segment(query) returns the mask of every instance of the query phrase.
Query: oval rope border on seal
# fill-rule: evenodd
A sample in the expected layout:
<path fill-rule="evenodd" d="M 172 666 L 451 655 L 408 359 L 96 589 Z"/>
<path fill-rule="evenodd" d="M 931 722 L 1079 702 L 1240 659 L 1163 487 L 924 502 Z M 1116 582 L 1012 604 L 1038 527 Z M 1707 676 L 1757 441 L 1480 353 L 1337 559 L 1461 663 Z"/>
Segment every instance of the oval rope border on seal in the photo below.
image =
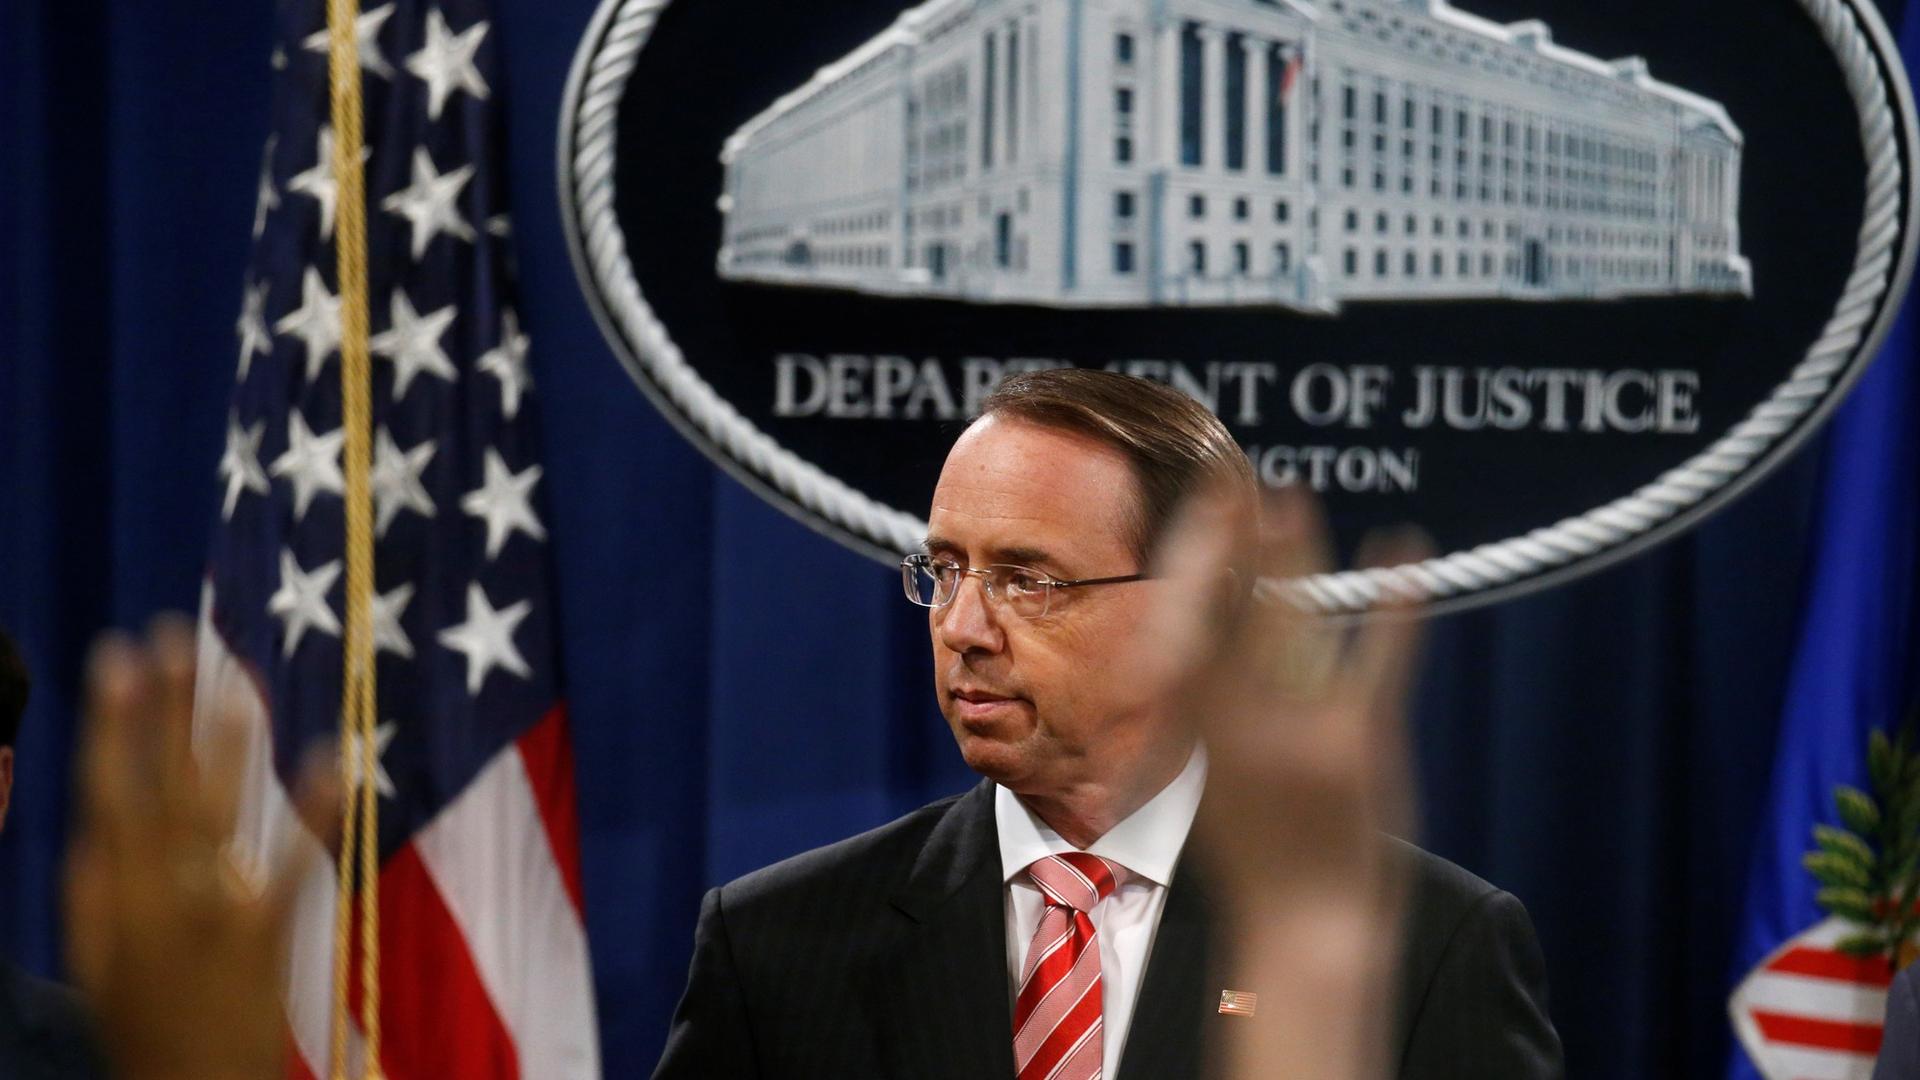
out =
<path fill-rule="evenodd" d="M 1418 599 L 1435 612 L 1484 603 L 1539 589 L 1626 557 L 1683 529 L 1733 498 L 1819 426 L 1860 374 L 1887 333 L 1914 266 L 1915 174 L 1903 166 L 1902 146 L 1916 147 L 1914 105 L 1900 57 L 1877 13 L 1857 0 L 1798 0 L 1839 62 L 1857 112 L 1867 167 L 1864 207 L 1853 270 L 1824 330 L 1789 376 L 1741 422 L 1701 452 L 1627 496 L 1517 537 L 1396 567 L 1330 573 L 1268 586 L 1325 615 L 1359 614 L 1382 600 Z M 722 399 L 687 361 L 641 294 L 613 206 L 618 107 L 640 51 L 669 0 L 604 0 L 581 43 L 564 94 L 557 145 L 561 215 L 570 253 L 596 319 L 638 383 L 683 435 L 721 450 L 717 459 L 729 472 L 791 512 L 794 505 L 824 520 L 874 557 L 888 559 L 921 543 L 926 521 L 872 499 L 785 448 Z"/>

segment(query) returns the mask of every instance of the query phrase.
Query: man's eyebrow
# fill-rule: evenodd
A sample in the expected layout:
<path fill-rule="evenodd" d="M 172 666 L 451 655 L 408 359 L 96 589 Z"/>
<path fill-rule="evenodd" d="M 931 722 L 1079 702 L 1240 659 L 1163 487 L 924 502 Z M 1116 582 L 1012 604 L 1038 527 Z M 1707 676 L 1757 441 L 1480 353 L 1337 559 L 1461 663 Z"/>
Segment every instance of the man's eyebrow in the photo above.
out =
<path fill-rule="evenodd" d="M 993 562 L 1032 566 L 1053 563 L 1053 556 L 1043 549 L 1021 546 L 991 549 Z M 921 544 L 922 550 L 929 554 L 953 553 L 961 550 L 960 545 L 944 537 L 929 535 Z"/>
<path fill-rule="evenodd" d="M 996 561 L 1014 564 L 1025 565 L 1051 564 L 1054 558 L 1044 550 L 1028 547 L 995 548 Z"/>

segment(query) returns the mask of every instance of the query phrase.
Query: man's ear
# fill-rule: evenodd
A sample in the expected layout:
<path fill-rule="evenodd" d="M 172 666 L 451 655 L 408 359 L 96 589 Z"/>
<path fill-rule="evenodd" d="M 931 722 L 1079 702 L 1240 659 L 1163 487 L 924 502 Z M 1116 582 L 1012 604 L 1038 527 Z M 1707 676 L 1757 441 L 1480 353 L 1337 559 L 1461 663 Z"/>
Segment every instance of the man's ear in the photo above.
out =
<path fill-rule="evenodd" d="M 4 831 L 5 822 L 10 802 L 10 795 L 13 782 L 14 752 L 12 747 L 0 746 L 0 831 Z"/>

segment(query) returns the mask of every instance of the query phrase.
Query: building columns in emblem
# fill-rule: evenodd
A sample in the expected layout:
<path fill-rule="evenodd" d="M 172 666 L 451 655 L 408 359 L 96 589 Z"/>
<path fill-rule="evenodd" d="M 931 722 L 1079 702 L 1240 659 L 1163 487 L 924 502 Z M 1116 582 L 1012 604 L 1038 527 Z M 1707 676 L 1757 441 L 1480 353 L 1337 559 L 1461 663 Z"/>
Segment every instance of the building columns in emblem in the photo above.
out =
<path fill-rule="evenodd" d="M 1180 22 L 1162 16 L 1153 27 L 1153 77 L 1146 85 L 1152 88 L 1141 95 L 1141 101 L 1152 113 L 1145 160 L 1156 168 L 1172 168 L 1179 164 L 1182 76 Z"/>
<path fill-rule="evenodd" d="M 1226 86 L 1225 67 L 1226 30 L 1212 24 L 1199 24 L 1198 31 L 1202 45 L 1202 167 L 1210 171 L 1222 171 L 1225 167 L 1226 124 L 1225 119 Z"/>
<path fill-rule="evenodd" d="M 1269 78 L 1269 41 L 1246 34 L 1241 38 L 1246 60 L 1244 69 L 1245 125 L 1245 159 L 1248 176 L 1267 176 L 1267 142 L 1268 110 L 1272 105 L 1267 93 Z"/>
<path fill-rule="evenodd" d="M 1156 304 L 1162 301 L 1166 271 L 1166 204 L 1169 173 L 1179 165 L 1182 82 L 1180 22 L 1160 9 L 1151 21 L 1151 77 L 1141 80 L 1139 100 L 1146 131 L 1144 139 L 1146 172 L 1142 239 L 1144 243 L 1143 273 L 1148 301 Z"/>

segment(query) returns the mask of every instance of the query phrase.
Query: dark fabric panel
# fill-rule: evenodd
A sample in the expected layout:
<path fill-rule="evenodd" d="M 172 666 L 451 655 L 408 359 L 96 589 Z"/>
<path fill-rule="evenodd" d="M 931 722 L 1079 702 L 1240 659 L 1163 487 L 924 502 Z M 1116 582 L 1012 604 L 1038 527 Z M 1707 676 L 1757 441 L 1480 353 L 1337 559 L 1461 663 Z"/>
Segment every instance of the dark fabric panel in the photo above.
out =
<path fill-rule="evenodd" d="M 89 635 L 109 617 L 107 598 L 111 431 L 107 396 L 99 391 L 111 337 L 103 305 L 110 262 L 104 115 L 109 91 L 99 63 L 106 46 L 105 2 L 81 0 L 71 4 L 10 4 L 0 11 L 4 122 L 0 135 L 5 204 L 0 213 L 9 241 L 0 245 L 0 283 L 5 289 L 0 328 L 0 566 L 0 623 L 13 631 L 32 670 L 41 677 L 18 744 L 14 804 L 0 842 L 0 947 L 43 973 L 56 963 L 54 879 L 63 820 L 71 707 L 80 651 Z"/>

